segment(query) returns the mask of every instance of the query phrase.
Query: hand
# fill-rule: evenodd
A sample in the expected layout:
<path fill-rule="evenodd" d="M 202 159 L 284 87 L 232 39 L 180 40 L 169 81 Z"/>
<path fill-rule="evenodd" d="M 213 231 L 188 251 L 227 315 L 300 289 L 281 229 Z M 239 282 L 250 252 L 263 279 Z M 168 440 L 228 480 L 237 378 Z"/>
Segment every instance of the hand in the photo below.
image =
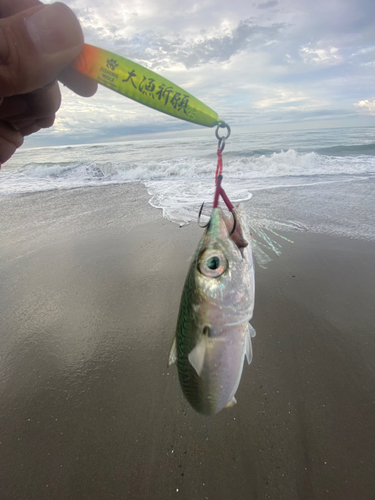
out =
<path fill-rule="evenodd" d="M 80 25 L 74 14 L 66 5 L 59 3 L 44 5 L 37 0 L 0 0 L 0 102 L 0 166 L 11 157 L 18 147 L 22 145 L 24 137 L 45 128 L 51 127 L 55 119 L 55 114 L 61 103 L 61 96 L 57 79 L 78 94 L 88 97 L 96 93 L 97 83 L 74 70 L 70 65 L 77 57 L 82 49 L 84 41 Z"/>

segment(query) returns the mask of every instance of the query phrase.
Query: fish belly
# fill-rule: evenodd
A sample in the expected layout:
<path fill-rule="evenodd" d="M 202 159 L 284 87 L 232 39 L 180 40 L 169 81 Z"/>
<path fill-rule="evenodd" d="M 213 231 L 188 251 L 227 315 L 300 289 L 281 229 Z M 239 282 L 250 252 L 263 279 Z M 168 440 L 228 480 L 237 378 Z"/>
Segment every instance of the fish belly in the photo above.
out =
<path fill-rule="evenodd" d="M 207 338 L 202 370 L 198 373 L 187 356 L 178 363 L 180 382 L 184 395 L 194 409 L 203 415 L 214 415 L 227 406 L 233 398 L 238 388 L 243 370 L 245 351 L 245 334 L 248 325 L 240 325 L 232 328 L 230 332 L 222 332 L 221 336 L 213 338 Z"/>

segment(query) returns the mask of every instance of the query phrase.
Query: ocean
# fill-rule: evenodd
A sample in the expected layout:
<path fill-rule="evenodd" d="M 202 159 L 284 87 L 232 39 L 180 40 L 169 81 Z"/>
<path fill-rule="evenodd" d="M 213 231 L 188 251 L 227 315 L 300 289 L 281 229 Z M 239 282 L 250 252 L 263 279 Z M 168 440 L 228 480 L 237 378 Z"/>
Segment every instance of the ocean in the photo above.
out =
<path fill-rule="evenodd" d="M 348 499 L 374 500 L 375 343 L 373 313 L 375 298 L 375 128 L 337 129 L 255 133 L 234 128 L 223 153 L 223 186 L 232 202 L 243 200 L 253 231 L 256 283 L 254 315 L 251 322 L 258 335 L 253 339 L 254 360 L 244 370 L 236 398 L 239 404 L 208 419 L 195 412 L 181 394 L 176 367 L 166 368 L 177 319 L 181 294 L 192 254 L 203 232 L 195 222 L 203 201 L 208 215 L 213 197 L 217 142 L 212 129 L 114 143 L 21 149 L 0 170 L 0 381 L 0 444 L 1 498 L 51 500 L 111 499 L 216 499 L 240 498 L 289 500 Z"/>
<path fill-rule="evenodd" d="M 267 227 L 293 229 L 375 241 L 375 128 L 346 128 L 255 133 L 234 128 L 223 153 L 223 186 L 232 202 L 246 201 L 251 216 Z M 213 198 L 217 142 L 212 128 L 187 133 L 181 131 L 177 138 L 162 137 L 109 143 L 36 148 L 21 148 L 0 172 L 0 198 L 34 194 L 35 198 L 41 192 L 94 187 L 101 189 L 105 186 L 125 183 L 144 184 L 149 194 L 149 203 L 156 209 L 161 209 L 165 218 L 182 226 L 196 220 L 201 205 L 204 201 L 208 210 Z"/>

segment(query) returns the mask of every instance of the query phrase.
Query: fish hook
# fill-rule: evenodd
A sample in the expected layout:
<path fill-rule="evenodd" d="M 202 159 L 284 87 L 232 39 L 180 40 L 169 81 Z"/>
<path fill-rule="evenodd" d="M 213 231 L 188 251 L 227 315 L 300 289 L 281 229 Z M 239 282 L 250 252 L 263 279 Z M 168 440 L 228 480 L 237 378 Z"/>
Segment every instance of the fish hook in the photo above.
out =
<path fill-rule="evenodd" d="M 204 204 L 204 202 L 203 202 L 200 209 L 198 216 L 198 226 L 202 228 L 205 228 L 209 226 L 210 221 L 208 221 L 208 223 L 204 225 L 201 225 L 200 222 L 200 218 L 203 210 Z"/>
<path fill-rule="evenodd" d="M 230 236 L 232 236 L 236 229 L 237 223 L 237 216 L 235 215 L 235 211 L 233 208 L 231 211 L 233 218 L 233 227 L 229 235 Z"/>
<path fill-rule="evenodd" d="M 236 216 L 234 208 L 231 211 L 233 218 L 233 226 L 231 231 L 228 236 L 232 236 L 236 229 L 237 223 L 237 216 Z M 200 220 L 204 205 L 204 202 L 203 202 L 200 208 L 198 216 L 198 226 L 202 228 L 205 228 L 209 226 L 210 223 L 210 219 L 207 224 L 203 224 L 205 225 L 200 224 Z"/>

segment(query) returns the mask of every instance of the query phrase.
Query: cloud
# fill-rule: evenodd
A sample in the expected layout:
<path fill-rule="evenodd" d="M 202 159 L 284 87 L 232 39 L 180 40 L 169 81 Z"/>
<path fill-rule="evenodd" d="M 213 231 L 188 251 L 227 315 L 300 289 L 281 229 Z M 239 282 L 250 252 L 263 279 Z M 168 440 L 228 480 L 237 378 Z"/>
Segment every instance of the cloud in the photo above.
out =
<path fill-rule="evenodd" d="M 285 106 L 294 107 L 304 102 L 310 102 L 309 98 L 301 92 L 286 91 L 281 89 L 270 91 L 270 97 L 257 101 L 254 105 L 257 108 L 263 109 L 266 108 L 270 108 L 274 109 L 279 106 Z"/>
<path fill-rule="evenodd" d="M 305 64 L 315 63 L 316 64 L 328 65 L 337 64 L 342 61 L 342 57 L 338 53 L 338 48 L 334 47 L 320 48 L 312 48 L 309 46 L 305 46 L 300 48 L 300 54 Z"/>
<path fill-rule="evenodd" d="M 363 100 L 356 103 L 353 105 L 358 108 L 367 114 L 375 116 L 375 100 L 371 101 L 367 100 Z"/>
<path fill-rule="evenodd" d="M 201 66 L 213 62 L 228 62 L 235 54 L 275 43 L 275 38 L 279 37 L 280 31 L 285 28 L 284 23 L 276 23 L 269 26 L 258 25 L 250 19 L 245 19 L 232 29 L 225 25 L 222 29 L 209 30 L 193 38 L 186 38 L 161 35 L 153 30 L 142 32 L 131 38 L 115 38 L 113 50 L 126 53 L 127 57 L 147 66 L 152 69 L 169 68 L 177 65 L 181 65 L 188 69 Z"/>
<path fill-rule="evenodd" d="M 182 63 L 186 68 L 190 68 L 213 62 L 227 62 L 234 55 L 251 48 L 257 48 L 263 45 L 277 37 L 279 32 L 284 26 L 281 24 L 275 24 L 271 26 L 259 26 L 255 24 L 250 20 L 244 20 L 234 29 L 228 33 L 220 33 L 214 36 L 209 36 L 197 41 L 189 40 L 185 41 L 177 40 L 170 42 L 159 40 L 159 45 L 168 55 L 169 60 L 173 63 Z"/>
<path fill-rule="evenodd" d="M 275 0 L 270 0 L 270 1 L 260 4 L 257 5 L 257 9 L 261 10 L 262 9 L 268 9 L 277 6 L 279 2 Z"/>
<path fill-rule="evenodd" d="M 363 96 L 373 96 L 375 76 L 375 0 L 314 0 L 259 0 L 251 2 L 240 0 L 157 0 L 112 0 L 104 6 L 103 0 L 64 0 L 76 13 L 82 24 L 86 41 L 124 56 L 154 70 L 188 91 L 219 113 L 220 117 L 234 126 L 283 123 L 310 123 L 337 118 L 341 125 L 349 125 L 352 119 L 368 124 L 374 119 L 374 100 L 363 100 Z M 101 140 L 142 131 L 183 130 L 194 126 L 159 113 L 101 88 L 96 96 L 88 100 L 79 98 L 69 91 L 63 89 L 63 102 L 55 127 L 30 138 L 41 137 L 46 140 Z"/>

